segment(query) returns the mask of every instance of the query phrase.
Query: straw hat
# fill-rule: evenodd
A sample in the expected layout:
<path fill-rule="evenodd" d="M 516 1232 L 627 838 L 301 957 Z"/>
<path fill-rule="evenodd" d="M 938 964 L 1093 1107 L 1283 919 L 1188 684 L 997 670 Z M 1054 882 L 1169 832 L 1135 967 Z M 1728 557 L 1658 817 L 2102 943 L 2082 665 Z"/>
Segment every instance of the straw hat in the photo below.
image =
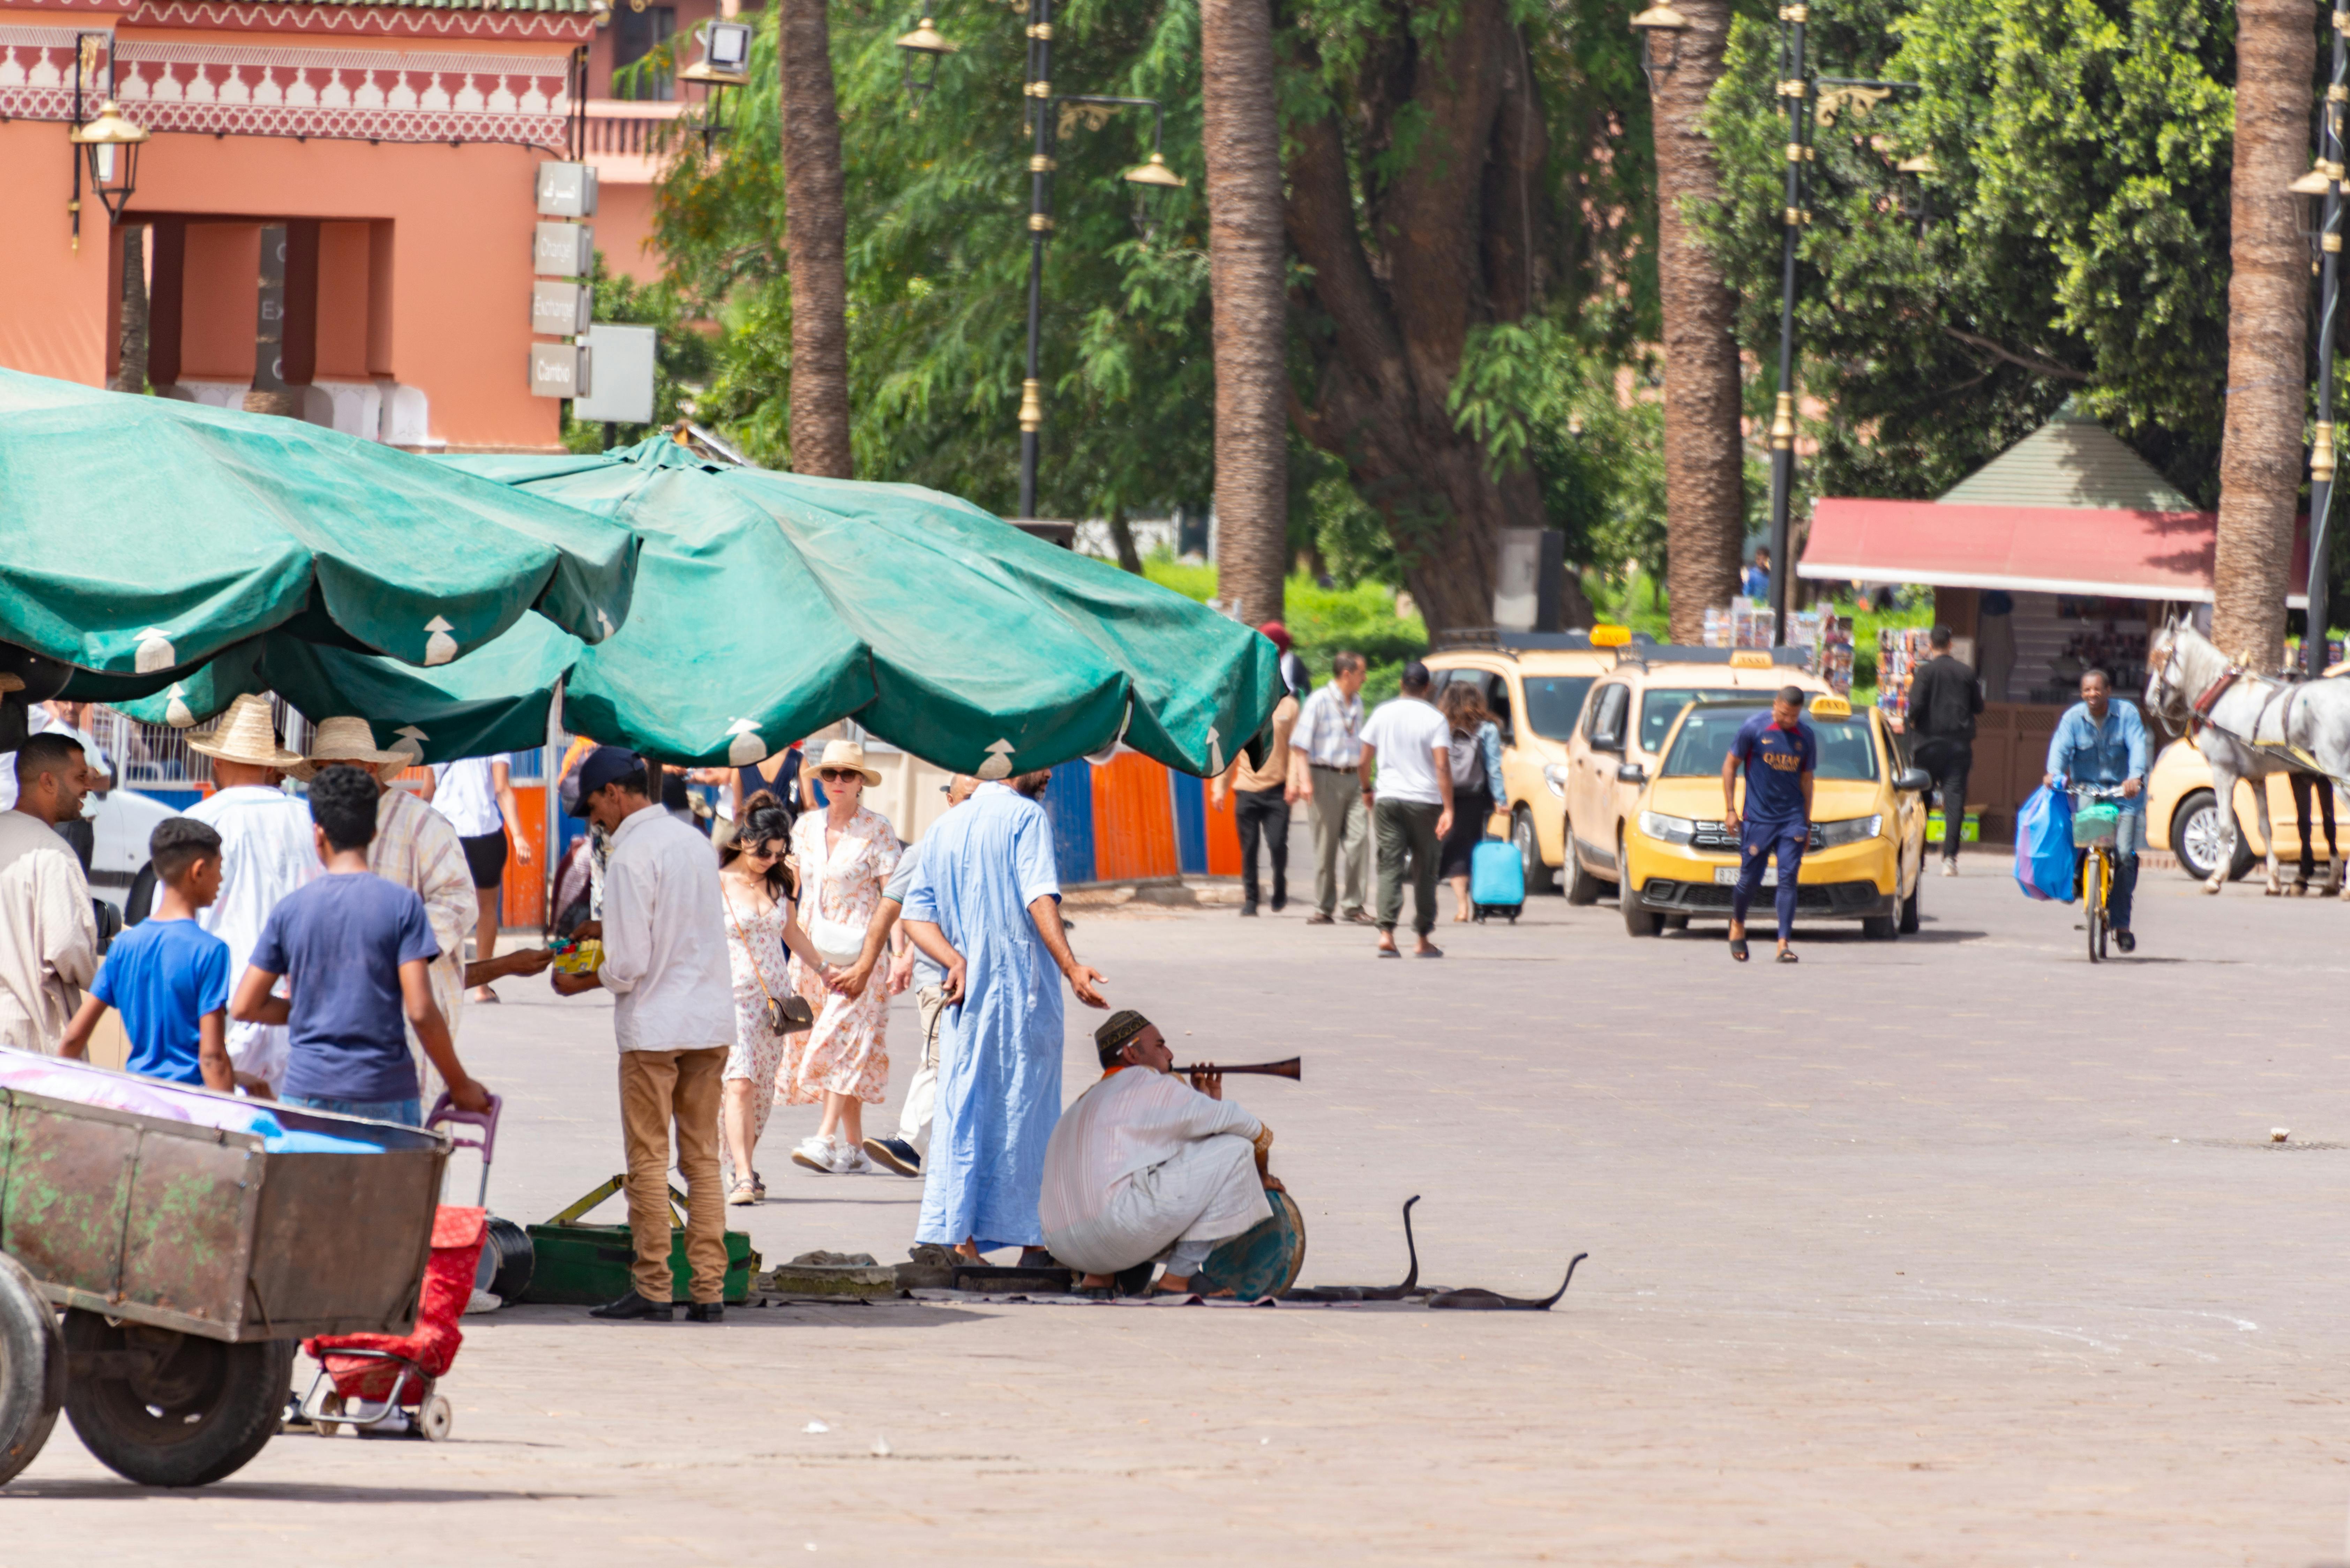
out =
<path fill-rule="evenodd" d="M 854 741 L 835 740 L 827 742 L 813 770 L 818 774 L 828 768 L 851 770 L 859 774 L 868 787 L 879 786 L 883 780 L 880 773 L 868 764 L 861 744 Z"/>
<path fill-rule="evenodd" d="M 253 694 L 237 695 L 208 737 L 192 737 L 187 742 L 191 750 L 213 758 L 254 766 L 290 770 L 302 765 L 300 754 L 285 750 L 278 744 L 270 701 L 266 698 Z"/>
<path fill-rule="evenodd" d="M 417 753 L 405 751 L 385 752 L 374 747 L 371 727 L 360 717 L 340 716 L 327 719 L 318 725 L 305 758 L 286 770 L 296 780 L 307 783 L 315 777 L 319 767 L 339 763 L 371 767 L 381 780 L 388 782 L 417 761 Z"/>

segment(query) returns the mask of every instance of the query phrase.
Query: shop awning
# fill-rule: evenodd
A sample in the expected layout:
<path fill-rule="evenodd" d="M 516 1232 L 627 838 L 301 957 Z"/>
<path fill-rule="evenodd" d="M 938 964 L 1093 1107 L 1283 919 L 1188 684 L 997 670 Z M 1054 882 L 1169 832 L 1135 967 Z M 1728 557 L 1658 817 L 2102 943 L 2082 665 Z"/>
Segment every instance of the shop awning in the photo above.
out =
<path fill-rule="evenodd" d="M 1825 497 L 1817 502 L 1796 572 L 1801 578 L 1901 583 L 2189 602 L 2212 601 L 2216 521 L 2215 513 L 1969 504 L 1940 502 Z M 2298 519 L 2287 604 L 2304 608 L 2308 557 L 2305 518 Z"/>

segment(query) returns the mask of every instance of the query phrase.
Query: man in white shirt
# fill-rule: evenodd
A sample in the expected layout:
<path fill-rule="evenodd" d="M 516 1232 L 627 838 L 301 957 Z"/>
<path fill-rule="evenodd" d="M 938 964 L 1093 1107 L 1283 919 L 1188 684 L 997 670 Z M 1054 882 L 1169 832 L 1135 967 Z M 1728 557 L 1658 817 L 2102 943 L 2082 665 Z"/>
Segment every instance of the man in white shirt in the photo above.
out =
<path fill-rule="evenodd" d="M 473 757 L 434 765 L 430 805 L 455 828 L 476 897 L 475 952 L 479 961 L 494 958 L 502 918 L 503 879 L 509 853 L 509 833 L 514 858 L 527 868 L 532 863 L 532 847 L 520 818 L 508 758 Z M 495 1002 L 500 999 L 486 983 L 468 992 L 468 1002 Z"/>
<path fill-rule="evenodd" d="M 13 808 L 0 813 L 0 1044 L 54 1055 L 97 968 L 97 933 L 88 885 L 79 862 L 56 826 L 78 818 L 91 780 L 83 749 L 68 736 L 45 732 L 30 736 L 8 761 L 17 787 Z"/>
<path fill-rule="evenodd" d="M 1315 858 L 1315 910 L 1307 924 L 1329 924 L 1340 919 L 1355 923 L 1371 922 L 1365 909 L 1369 813 L 1357 789 L 1363 708 L 1358 695 L 1367 675 L 1362 656 L 1343 650 L 1334 656 L 1330 680 L 1304 698 L 1290 736 L 1292 774 L 1298 799 L 1309 804 Z"/>
<path fill-rule="evenodd" d="M 1436 888 L 1440 840 L 1451 826 L 1453 800 L 1450 756 L 1451 729 L 1440 712 L 1427 701 L 1432 680 L 1425 664 L 1416 660 L 1405 666 L 1399 695 L 1376 710 L 1361 730 L 1360 793 L 1371 808 L 1378 867 L 1378 954 L 1382 958 L 1400 957 L 1393 934 L 1400 913 L 1405 856 L 1411 856 L 1417 958 L 1441 958 L 1442 952 L 1429 940 L 1436 919 Z"/>
<path fill-rule="evenodd" d="M 1243 1234 L 1272 1215 L 1264 1189 L 1279 1185 L 1263 1170 L 1271 1130 L 1242 1107 L 1222 1103 L 1221 1075 L 1200 1076 L 1189 1086 L 1170 1074 L 1174 1062 L 1159 1031 L 1138 1012 L 1118 1012 L 1095 1034 L 1105 1075 L 1061 1115 L 1047 1148 L 1040 1210 L 1045 1240 L 1055 1259 L 1086 1272 L 1082 1289 L 1108 1287 L 1115 1275 L 1148 1260 L 1165 1258 L 1167 1269 L 1153 1294 L 1187 1293 L 1192 1275 L 1220 1242 Z"/>
<path fill-rule="evenodd" d="M 213 828 L 222 839 L 222 882 L 217 898 L 196 914 L 200 926 L 229 945 L 231 976 L 242 976 L 271 913 L 282 899 L 320 874 L 311 815 L 306 805 L 279 787 L 284 770 L 300 765 L 302 758 L 279 746 L 269 701 L 251 694 L 238 696 L 209 736 L 190 739 L 189 748 L 211 758 L 215 790 L 184 814 Z M 228 1023 L 227 1044 L 233 1068 L 250 1088 L 257 1082 L 275 1093 L 282 1085 L 287 1064 L 287 1027 L 234 1020 Z"/>
<path fill-rule="evenodd" d="M 632 1289 L 591 1314 L 602 1318 L 671 1321 L 674 1293 L 667 1181 L 673 1122 L 679 1168 L 687 1183 L 686 1251 L 691 1272 L 690 1321 L 722 1322 L 726 1262 L 718 1139 L 723 1069 L 736 1025 L 717 859 L 707 839 L 653 805 L 640 757 L 624 748 L 601 746 L 581 762 L 578 775 L 580 811 L 612 836 L 602 911 L 603 966 L 590 974 L 552 973 L 553 988 L 567 997 L 599 987 L 612 992 L 627 1165 L 626 1193 L 635 1255 Z"/>

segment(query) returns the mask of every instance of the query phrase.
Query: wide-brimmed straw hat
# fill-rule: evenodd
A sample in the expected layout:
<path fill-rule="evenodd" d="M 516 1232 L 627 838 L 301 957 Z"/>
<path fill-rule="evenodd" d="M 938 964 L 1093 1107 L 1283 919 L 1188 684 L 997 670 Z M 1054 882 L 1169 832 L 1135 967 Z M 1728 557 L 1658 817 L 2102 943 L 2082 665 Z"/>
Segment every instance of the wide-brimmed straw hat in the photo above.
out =
<path fill-rule="evenodd" d="M 883 780 L 880 773 L 868 764 L 861 744 L 853 741 L 835 740 L 827 742 L 818 761 L 815 763 L 812 771 L 820 774 L 827 768 L 846 769 L 858 773 L 868 786 L 879 786 Z"/>
<path fill-rule="evenodd" d="M 325 720 L 318 726 L 304 758 L 286 770 L 298 781 L 310 782 L 320 767 L 342 763 L 372 768 L 386 783 L 417 761 L 415 754 L 405 751 L 385 752 L 375 747 L 372 731 L 365 719 L 340 715 Z"/>
<path fill-rule="evenodd" d="M 189 738 L 189 749 L 219 760 L 261 767 L 291 770 L 302 765 L 302 757 L 278 744 L 271 705 L 266 698 L 251 693 L 237 696 L 209 735 Z"/>

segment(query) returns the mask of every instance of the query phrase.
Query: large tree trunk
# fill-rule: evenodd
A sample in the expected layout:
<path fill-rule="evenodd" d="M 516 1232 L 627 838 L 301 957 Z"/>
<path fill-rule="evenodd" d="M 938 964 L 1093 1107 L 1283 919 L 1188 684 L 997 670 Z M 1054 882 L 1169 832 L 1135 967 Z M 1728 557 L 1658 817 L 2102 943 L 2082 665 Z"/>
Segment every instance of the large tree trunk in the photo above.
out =
<path fill-rule="evenodd" d="M 783 0 L 778 19 L 783 130 L 782 152 L 786 191 L 786 244 L 792 306 L 789 442 L 794 471 L 838 478 L 853 478 L 847 384 L 845 254 L 846 227 L 839 119 L 829 51 L 826 0 Z"/>
<path fill-rule="evenodd" d="M 1311 347 L 1319 379 L 1311 402 L 1295 401 L 1291 415 L 1309 441 L 1346 460 L 1357 492 L 1382 514 L 1404 560 L 1407 581 L 1431 632 L 1490 625 L 1500 528 L 1545 521 L 1536 477 L 1522 467 L 1494 475 L 1481 443 L 1457 428 L 1445 404 L 1471 327 L 1523 317 L 1538 291 L 1537 209 L 1548 136 L 1527 74 L 1525 48 L 1503 0 L 1460 0 L 1441 31 L 1424 37 L 1399 26 L 1361 68 L 1367 101 L 1345 122 L 1336 114 L 1293 127 L 1287 211 L 1290 239 L 1313 275 L 1299 305 L 1316 326 Z M 1363 145 L 1349 158 L 1348 127 Z"/>
<path fill-rule="evenodd" d="M 1687 206 L 1716 206 L 1722 201 L 1718 156 L 1699 126 L 1708 96 L 1721 75 L 1731 13 L 1726 0 L 1679 0 L 1690 26 L 1680 35 L 1675 64 L 1651 76 L 1653 137 L 1658 171 L 1659 266 L 1665 368 L 1665 445 L 1670 632 L 1677 642 L 1700 641 L 1706 607 L 1726 604 L 1737 591 L 1744 514 L 1740 359 L 1732 333 L 1734 299 L 1687 216 Z"/>
<path fill-rule="evenodd" d="M 146 226 L 128 225 L 119 231 L 121 256 L 120 324 L 119 337 L 119 364 L 110 389 L 142 395 L 148 390 L 150 327 L 150 308 L 145 254 Z"/>
<path fill-rule="evenodd" d="M 2299 497 L 2306 394 L 2304 314 L 2309 277 L 2308 254 L 2298 232 L 2295 197 L 2286 188 L 2303 170 L 2307 156 L 2314 43 L 2307 11 L 2288 0 L 2242 0 L 2237 9 L 2237 73 L 2232 169 L 2228 380 L 2217 531 L 2214 640 L 2232 657 L 2257 670 L 2272 671 L 2281 666 L 2288 567 Z"/>
<path fill-rule="evenodd" d="M 1270 0 L 1201 0 L 1203 150 L 1209 212 L 1215 382 L 1215 490 L 1219 592 L 1243 624 L 1259 625 L 1283 616 L 1287 522 L 1284 239 L 1280 130 L 1274 85 Z"/>

